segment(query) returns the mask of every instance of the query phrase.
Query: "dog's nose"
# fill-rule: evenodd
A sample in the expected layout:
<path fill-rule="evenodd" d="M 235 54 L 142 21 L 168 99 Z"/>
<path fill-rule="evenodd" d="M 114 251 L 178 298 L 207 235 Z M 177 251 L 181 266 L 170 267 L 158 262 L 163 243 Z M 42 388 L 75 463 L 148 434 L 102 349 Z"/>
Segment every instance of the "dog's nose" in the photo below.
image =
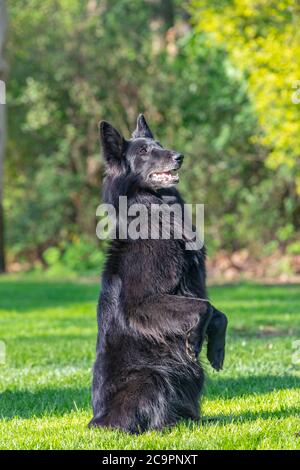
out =
<path fill-rule="evenodd" d="M 182 164 L 184 157 L 184 155 L 180 153 L 176 154 L 175 154 L 174 158 L 175 160 L 178 164 Z"/>

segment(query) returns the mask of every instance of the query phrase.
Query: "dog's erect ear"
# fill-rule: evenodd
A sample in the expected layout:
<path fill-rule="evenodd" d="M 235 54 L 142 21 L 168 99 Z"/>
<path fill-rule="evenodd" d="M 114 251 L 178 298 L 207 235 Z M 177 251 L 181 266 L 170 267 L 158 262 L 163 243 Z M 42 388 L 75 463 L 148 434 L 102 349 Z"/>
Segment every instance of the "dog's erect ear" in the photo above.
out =
<path fill-rule="evenodd" d="M 112 164 L 120 164 L 123 156 L 123 153 L 126 141 L 116 129 L 109 123 L 105 121 L 101 121 L 99 125 L 100 137 L 100 141 L 102 146 L 104 158 L 107 163 Z"/>
<path fill-rule="evenodd" d="M 137 119 L 137 126 L 135 130 L 132 135 L 134 139 L 135 138 L 148 138 L 152 139 L 154 138 L 152 133 L 147 123 L 143 114 L 140 114 Z"/>

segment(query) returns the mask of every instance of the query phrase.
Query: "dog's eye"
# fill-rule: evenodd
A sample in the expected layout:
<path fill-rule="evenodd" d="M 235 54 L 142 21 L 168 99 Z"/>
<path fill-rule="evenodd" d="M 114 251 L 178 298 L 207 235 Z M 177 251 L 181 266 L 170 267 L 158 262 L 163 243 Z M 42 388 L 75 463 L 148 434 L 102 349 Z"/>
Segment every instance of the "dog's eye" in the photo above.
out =
<path fill-rule="evenodd" d="M 147 146 L 141 146 L 139 150 L 139 154 L 141 155 L 145 155 L 147 152 Z"/>

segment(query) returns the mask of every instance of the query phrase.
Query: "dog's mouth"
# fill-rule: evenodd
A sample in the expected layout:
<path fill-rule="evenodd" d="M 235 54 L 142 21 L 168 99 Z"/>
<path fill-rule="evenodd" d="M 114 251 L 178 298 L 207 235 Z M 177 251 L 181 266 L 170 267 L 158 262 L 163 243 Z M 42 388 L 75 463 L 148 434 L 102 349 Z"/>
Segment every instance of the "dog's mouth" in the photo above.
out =
<path fill-rule="evenodd" d="M 149 177 L 150 179 L 153 183 L 165 185 L 176 184 L 179 182 L 179 177 L 178 173 L 176 169 L 166 171 L 162 172 L 152 172 Z"/>

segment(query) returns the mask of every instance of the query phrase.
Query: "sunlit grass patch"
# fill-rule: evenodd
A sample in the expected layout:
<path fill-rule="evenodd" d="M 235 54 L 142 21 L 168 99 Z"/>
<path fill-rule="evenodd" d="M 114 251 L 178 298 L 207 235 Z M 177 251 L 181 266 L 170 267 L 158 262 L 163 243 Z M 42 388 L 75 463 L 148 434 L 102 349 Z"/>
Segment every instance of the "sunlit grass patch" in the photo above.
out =
<path fill-rule="evenodd" d="M 94 358 L 96 331 L 95 309 L 99 286 L 93 283 L 49 281 L 45 282 L 26 279 L 12 279 L 5 277 L 0 279 L 0 339 L 5 342 L 7 351 L 6 365 L 0 365 L 0 448 L 31 449 L 250 449 L 300 448 L 300 389 L 300 366 L 292 363 L 293 341 L 300 338 L 299 320 L 300 300 L 300 286 L 268 286 L 245 284 L 211 288 L 210 293 L 213 303 L 228 314 L 229 320 L 226 361 L 224 371 L 216 374 L 202 357 L 207 373 L 205 393 L 201 406 L 203 419 L 199 424 L 184 422 L 172 429 L 167 429 L 162 432 L 148 432 L 141 436 L 131 436 L 119 431 L 88 429 L 87 424 L 91 417 L 90 391 L 91 381 L 91 369 Z"/>

